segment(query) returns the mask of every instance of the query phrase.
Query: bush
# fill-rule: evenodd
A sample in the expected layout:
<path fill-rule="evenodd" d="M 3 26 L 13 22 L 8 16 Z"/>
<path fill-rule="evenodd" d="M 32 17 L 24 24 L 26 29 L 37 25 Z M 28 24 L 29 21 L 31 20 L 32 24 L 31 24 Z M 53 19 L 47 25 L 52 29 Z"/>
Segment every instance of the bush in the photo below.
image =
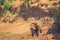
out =
<path fill-rule="evenodd" d="M 5 0 L 0 0 L 0 5 L 3 5 L 3 1 Z"/>
<path fill-rule="evenodd" d="M 23 4 L 26 5 L 28 4 L 29 0 L 24 0 Z"/>
<path fill-rule="evenodd" d="M 10 11 L 12 2 L 16 0 L 0 0 L 0 5 L 2 6 L 3 4 L 5 8 L 4 9 L 4 13 L 6 13 L 6 11 Z"/>

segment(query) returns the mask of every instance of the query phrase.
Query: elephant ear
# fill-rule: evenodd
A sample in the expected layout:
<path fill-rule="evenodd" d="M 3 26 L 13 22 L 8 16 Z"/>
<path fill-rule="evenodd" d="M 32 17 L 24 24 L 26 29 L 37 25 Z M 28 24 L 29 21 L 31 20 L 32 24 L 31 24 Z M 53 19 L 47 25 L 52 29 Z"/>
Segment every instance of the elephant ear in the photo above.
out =
<path fill-rule="evenodd" d="M 36 29 L 34 24 L 31 24 L 30 27 L 32 29 Z"/>

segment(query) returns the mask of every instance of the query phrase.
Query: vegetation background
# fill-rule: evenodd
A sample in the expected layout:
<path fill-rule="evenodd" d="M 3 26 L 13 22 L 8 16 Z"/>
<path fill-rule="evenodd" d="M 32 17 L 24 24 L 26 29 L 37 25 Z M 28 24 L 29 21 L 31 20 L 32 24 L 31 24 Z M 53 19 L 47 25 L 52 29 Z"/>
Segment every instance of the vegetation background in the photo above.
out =
<path fill-rule="evenodd" d="M 60 37 L 59 39 L 60 35 L 57 31 L 56 33 L 57 28 L 59 28 L 59 26 L 56 26 L 55 23 L 59 23 L 60 21 L 60 0 L 0 0 L 0 40 L 9 40 L 7 39 L 12 40 L 51 40 L 56 39 L 56 40 L 60 39 Z M 32 23 L 35 22 L 41 27 L 42 31 L 42 32 L 37 39 L 37 37 L 31 37 L 30 29 L 28 28 L 30 28 L 30 24 Z"/>

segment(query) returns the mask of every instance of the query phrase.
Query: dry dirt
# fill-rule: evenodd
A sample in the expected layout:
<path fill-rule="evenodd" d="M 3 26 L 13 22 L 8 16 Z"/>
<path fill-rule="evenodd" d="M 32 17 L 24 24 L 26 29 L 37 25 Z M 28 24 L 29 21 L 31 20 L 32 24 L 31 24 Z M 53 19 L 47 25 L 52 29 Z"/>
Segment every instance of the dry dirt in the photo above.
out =
<path fill-rule="evenodd" d="M 53 22 L 53 18 L 46 17 L 42 18 L 39 20 L 35 20 L 35 18 L 30 18 L 26 21 L 24 21 L 22 17 L 19 17 L 16 21 L 12 23 L 7 23 L 9 22 L 5 23 L 4 22 L 0 23 L 0 32 L 7 33 L 6 32 L 14 34 L 14 36 L 10 36 L 4 37 L 4 34 L 3 37 L 0 37 L 0 40 L 9 40 L 7 39 L 12 40 L 52 40 L 53 35 L 52 34 L 46 35 L 46 33 L 47 33 L 49 28 L 51 28 L 48 26 L 51 26 Z M 38 24 L 41 28 L 42 29 L 42 33 L 40 33 L 39 37 L 32 37 L 31 35 L 30 28 L 30 24 L 33 23 L 34 22 L 38 23 Z M 50 21 L 43 21 L 45 20 L 49 19 L 48 20 Z M 42 23 L 45 22 L 45 24 Z M 7 35 L 8 34 L 6 34 L 6 35 Z"/>

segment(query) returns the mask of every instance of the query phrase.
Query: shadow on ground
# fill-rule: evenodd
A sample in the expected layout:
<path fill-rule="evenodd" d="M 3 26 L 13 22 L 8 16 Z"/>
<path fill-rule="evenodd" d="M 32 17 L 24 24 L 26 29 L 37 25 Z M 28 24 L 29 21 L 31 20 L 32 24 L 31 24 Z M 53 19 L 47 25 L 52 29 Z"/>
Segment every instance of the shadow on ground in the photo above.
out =
<path fill-rule="evenodd" d="M 59 32 L 60 28 L 60 24 L 58 23 L 54 23 L 51 28 L 49 28 L 48 32 L 45 34 L 49 35 L 47 34 L 51 34 L 55 37 L 51 38 L 54 39 L 59 40 L 60 38 L 60 30 Z"/>
<path fill-rule="evenodd" d="M 38 20 L 43 17 L 48 16 L 48 17 L 52 17 L 52 14 L 48 12 L 46 12 L 41 8 L 40 8 L 37 6 L 30 7 L 26 9 L 24 5 L 23 7 L 22 5 L 21 10 L 19 13 L 19 15 L 22 15 L 23 19 L 26 20 L 29 18 L 33 18 L 32 17 L 36 19 L 37 20 Z"/>

